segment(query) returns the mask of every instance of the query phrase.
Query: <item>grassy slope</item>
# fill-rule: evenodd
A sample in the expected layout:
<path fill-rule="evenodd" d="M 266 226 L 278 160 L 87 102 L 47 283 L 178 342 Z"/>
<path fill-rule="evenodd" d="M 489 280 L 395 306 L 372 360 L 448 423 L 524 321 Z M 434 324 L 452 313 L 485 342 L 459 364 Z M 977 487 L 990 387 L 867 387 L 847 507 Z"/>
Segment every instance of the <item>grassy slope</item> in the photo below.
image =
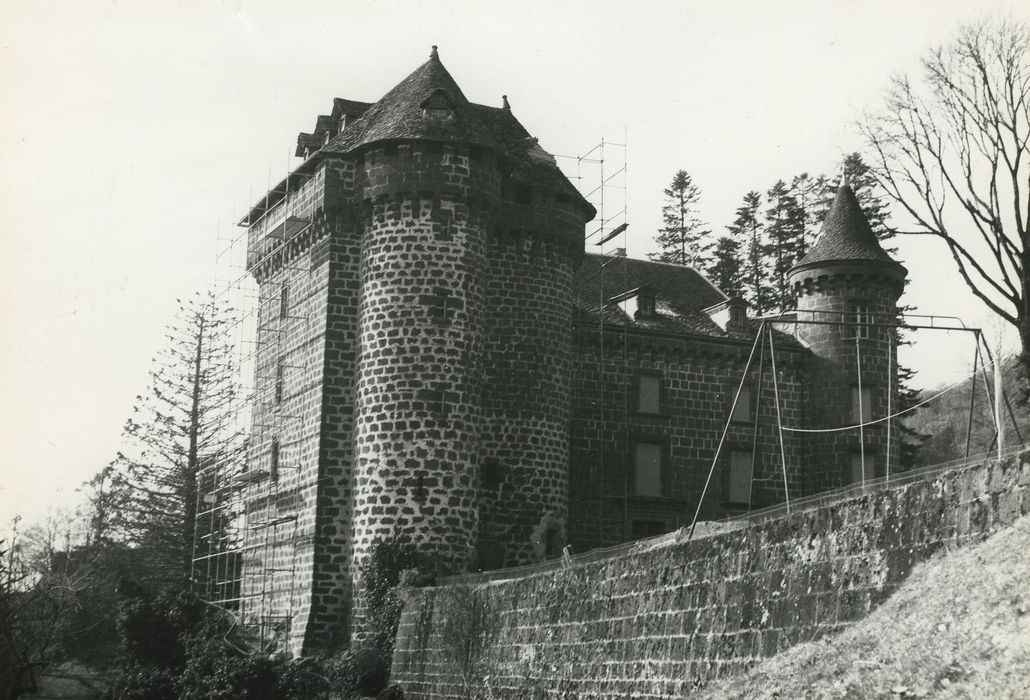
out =
<path fill-rule="evenodd" d="M 801 644 L 760 664 L 749 673 L 706 686 L 701 698 L 872 698 L 909 697 L 958 698 L 1030 698 L 1030 516 L 1025 516 L 980 544 L 943 553 L 916 568 L 900 590 L 865 619 L 832 638 Z"/>

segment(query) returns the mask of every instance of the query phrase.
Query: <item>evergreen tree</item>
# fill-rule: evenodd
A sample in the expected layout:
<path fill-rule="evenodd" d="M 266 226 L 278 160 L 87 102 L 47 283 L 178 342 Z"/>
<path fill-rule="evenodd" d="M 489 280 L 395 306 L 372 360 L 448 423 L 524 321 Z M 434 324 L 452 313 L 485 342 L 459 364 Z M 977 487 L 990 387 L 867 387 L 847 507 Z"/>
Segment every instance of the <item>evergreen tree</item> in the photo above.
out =
<path fill-rule="evenodd" d="M 743 297 L 744 293 L 745 273 L 745 267 L 740 252 L 741 245 L 736 239 L 724 235 L 717 240 L 714 253 L 714 261 L 709 271 L 711 281 L 722 291 L 730 297 Z"/>
<path fill-rule="evenodd" d="M 799 242 L 797 257 L 799 261 L 811 246 L 817 234 L 822 219 L 818 217 L 820 199 L 825 188 L 825 180 L 823 176 L 813 177 L 806 173 L 802 173 L 791 180 L 790 192 L 801 212 L 801 220 L 803 224 L 803 232 Z"/>
<path fill-rule="evenodd" d="M 771 307 L 772 291 L 768 285 L 768 267 L 765 244 L 762 233 L 763 225 L 759 219 L 758 213 L 761 205 L 761 194 L 755 190 L 744 194 L 742 205 L 736 210 L 736 217 L 733 224 L 727 227 L 733 238 L 738 241 L 745 253 L 743 257 L 743 271 L 744 277 L 743 286 L 744 296 L 756 315 L 765 314 Z"/>
<path fill-rule="evenodd" d="M 662 211 L 664 226 L 655 239 L 659 249 L 656 253 L 648 254 L 651 260 L 674 263 L 689 266 L 699 271 L 705 272 L 711 263 L 711 232 L 697 216 L 697 207 L 701 193 L 686 171 L 680 170 L 675 175 L 669 187 L 664 190 L 665 202 Z"/>
<path fill-rule="evenodd" d="M 148 393 L 138 396 L 132 417 L 125 426 L 126 450 L 116 461 L 117 481 L 110 487 L 120 491 L 123 505 L 119 524 L 126 530 L 130 542 L 145 548 L 153 558 L 152 572 L 157 576 L 184 579 L 190 576 L 193 550 L 198 474 L 202 466 L 215 460 L 232 459 L 242 454 L 243 442 L 232 406 L 238 390 L 230 336 L 232 320 L 228 307 L 211 296 L 199 296 L 181 305 L 176 321 L 167 329 L 168 346 L 155 358 Z"/>
<path fill-rule="evenodd" d="M 793 296 L 787 282 L 787 273 L 799 259 L 799 251 L 804 250 L 805 213 L 784 181 L 779 179 L 767 193 L 767 197 L 769 206 L 766 211 L 766 229 L 772 261 L 773 282 L 775 290 L 773 306 L 783 309 L 794 308 Z"/>

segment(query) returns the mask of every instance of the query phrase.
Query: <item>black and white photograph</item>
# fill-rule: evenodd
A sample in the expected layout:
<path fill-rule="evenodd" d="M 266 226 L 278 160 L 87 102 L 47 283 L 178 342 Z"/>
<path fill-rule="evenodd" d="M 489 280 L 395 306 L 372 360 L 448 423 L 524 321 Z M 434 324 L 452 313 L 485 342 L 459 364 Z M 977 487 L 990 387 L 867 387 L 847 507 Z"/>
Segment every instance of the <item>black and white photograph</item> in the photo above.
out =
<path fill-rule="evenodd" d="M 293 700 L 1030 699 L 1030 5 L 1016 0 L 559 1 L 389 0 L 0 0 L 0 8 L 0 477 L 0 700 Z"/>

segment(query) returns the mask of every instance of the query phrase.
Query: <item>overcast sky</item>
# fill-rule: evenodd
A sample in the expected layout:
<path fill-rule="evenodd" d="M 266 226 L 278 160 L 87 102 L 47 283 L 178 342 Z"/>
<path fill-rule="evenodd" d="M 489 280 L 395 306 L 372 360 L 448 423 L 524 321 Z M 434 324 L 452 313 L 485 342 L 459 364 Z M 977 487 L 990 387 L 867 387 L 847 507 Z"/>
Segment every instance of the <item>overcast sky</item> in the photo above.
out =
<path fill-rule="evenodd" d="M 507 93 L 516 117 L 554 154 L 582 154 L 602 138 L 626 144 L 630 254 L 642 258 L 660 221 L 661 192 L 677 169 L 688 169 L 703 192 L 703 214 L 718 232 L 729 223 L 743 193 L 798 174 L 832 172 L 843 154 L 862 145 L 850 124 L 864 108 L 876 108 L 891 72 L 914 72 L 928 47 L 946 41 L 961 23 L 999 12 L 1030 20 L 1027 3 L 1002 0 L 866 0 L 859 2 L 525 2 L 215 2 L 208 0 L 145 2 L 0 2 L 0 212 L 0 385 L 5 390 L 0 410 L 0 517 L 5 522 L 18 511 L 31 519 L 74 500 L 74 489 L 114 456 L 135 395 L 146 388 L 148 367 L 178 298 L 211 283 L 218 239 L 239 234 L 231 221 L 286 172 L 298 131 L 309 131 L 337 96 L 373 102 L 428 58 L 432 44 L 470 101 L 497 105 Z M 983 309 L 966 294 L 942 250 L 905 242 L 900 253 L 912 276 L 907 298 L 920 312 L 961 314 L 972 325 L 988 325 Z M 924 343 L 911 355 L 925 386 L 955 379 L 971 361 L 969 341 L 939 335 L 932 350 Z"/>

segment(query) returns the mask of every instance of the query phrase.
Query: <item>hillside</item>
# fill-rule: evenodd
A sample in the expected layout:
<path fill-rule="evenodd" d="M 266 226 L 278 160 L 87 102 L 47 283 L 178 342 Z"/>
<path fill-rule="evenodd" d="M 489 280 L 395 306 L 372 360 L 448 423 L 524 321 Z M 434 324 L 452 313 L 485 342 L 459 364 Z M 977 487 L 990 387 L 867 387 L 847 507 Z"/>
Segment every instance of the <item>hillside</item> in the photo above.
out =
<path fill-rule="evenodd" d="M 964 456 L 969 413 L 970 394 L 973 382 L 967 381 L 919 409 L 910 417 L 905 419 L 906 424 L 927 436 L 917 454 L 917 466 L 937 464 Z M 994 433 L 992 410 L 981 378 L 977 383 L 970 446 L 970 454 L 981 454 L 992 448 Z M 1020 402 L 1022 382 L 1020 368 L 1013 357 L 1004 364 L 1003 379 L 1011 404 L 1019 423 L 1019 430 L 1025 442 L 1030 441 L 1030 414 Z M 1017 433 L 1013 428 L 1011 420 L 1006 421 L 1006 445 L 1012 445 L 1018 442 Z M 921 399 L 935 395 L 946 387 L 938 387 L 921 392 Z M 993 380 L 993 372 L 988 372 L 988 376 Z"/>
<path fill-rule="evenodd" d="M 797 646 L 760 664 L 748 674 L 708 685 L 701 698 L 889 698 L 893 697 L 974 698 L 1030 698 L 1030 561 L 1030 516 L 1025 516 L 980 544 L 943 553 L 916 567 L 901 589 L 871 615 L 834 637 Z"/>

